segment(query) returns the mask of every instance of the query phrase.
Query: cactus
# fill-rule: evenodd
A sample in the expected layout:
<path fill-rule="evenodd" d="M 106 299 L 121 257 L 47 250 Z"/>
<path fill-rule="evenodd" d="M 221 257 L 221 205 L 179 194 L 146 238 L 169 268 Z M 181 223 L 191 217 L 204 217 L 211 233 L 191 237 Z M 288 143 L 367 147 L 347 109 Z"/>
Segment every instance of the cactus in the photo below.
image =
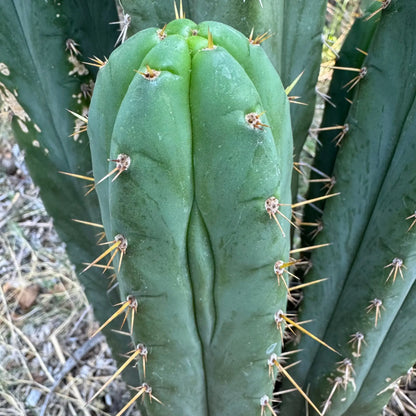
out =
<path fill-rule="evenodd" d="M 305 394 L 300 388 L 309 389 L 309 413 L 333 416 L 378 414 L 387 400 L 385 378 L 395 379 L 416 361 L 414 332 L 410 330 L 414 295 L 414 257 L 416 217 L 414 130 L 415 71 L 414 32 L 416 0 L 375 1 L 372 12 L 354 26 L 344 52 L 357 46 L 368 51 L 368 57 L 356 53 L 368 70 L 350 91 L 353 105 L 338 105 L 334 113 L 336 123 L 349 124 L 337 152 L 325 145 L 314 166 L 337 178 L 334 190 L 342 194 L 324 205 L 323 228 L 316 242 L 333 244 L 312 254 L 313 271 L 304 277 L 307 285 L 328 277 L 327 281 L 305 288 L 299 319 L 316 319 L 308 328 L 322 340 L 321 345 L 304 336 L 293 360 L 302 360 L 289 374 L 280 362 L 284 326 L 301 327 L 286 314 L 286 295 L 293 300 L 288 278 L 297 246 L 289 253 L 292 151 L 297 159 L 310 119 L 312 106 L 291 108 L 295 144 L 293 148 L 289 107 L 276 67 L 286 87 L 303 69 L 307 70 L 293 93 L 312 104 L 325 2 L 260 2 L 256 0 L 183 3 L 188 16 L 198 21 L 208 18 L 230 23 L 245 34 L 213 21 L 197 24 L 184 18 L 183 8 L 177 9 L 178 19 L 163 27 L 173 14 L 170 3 L 123 0 L 124 23 L 116 42 L 114 3 L 89 0 L 91 26 L 69 2 L 17 1 L 1 2 L 0 46 L 11 74 L 0 76 L 9 91 L 17 88 L 19 99 L 33 121 L 13 120 L 14 130 L 47 206 L 78 270 L 82 261 L 90 262 L 80 277 L 116 356 L 130 348 L 108 329 L 125 313 L 135 349 L 94 398 L 120 373 L 133 386 L 132 399 L 117 416 L 137 401 L 144 416 L 170 415 L 277 415 L 272 397 L 275 372 L 286 378 L 280 391 L 295 383 L 300 393 L 284 397 L 278 411 L 285 416 L 305 414 Z M 93 55 L 99 70 L 88 119 L 91 153 L 85 133 L 78 141 L 66 140 L 72 125 L 65 108 L 80 112 L 80 103 L 73 102 L 84 76 L 68 77 L 68 58 L 79 46 L 85 58 Z M 72 217 L 103 224 L 110 247 L 98 250 L 92 230 L 70 226 Z M 107 283 L 94 267 L 104 259 L 115 268 L 119 292 L 107 299 Z M 84 200 L 82 181 L 55 174 L 58 170 L 86 176 L 92 165 L 95 190 Z M 345 74 L 337 73 L 330 94 L 350 80 L 339 81 Z M 272 30 L 272 39 L 248 35 L 253 25 L 257 34 Z M 364 44 L 354 45 L 354 34 L 366 32 Z M 143 30 L 124 42 L 128 28 L 132 34 L 144 26 L 158 26 Z M 105 58 L 114 43 L 123 43 L 106 62 Z M 108 36 L 101 49 L 97 47 L 100 32 Z M 43 50 L 39 38 L 50 41 L 48 51 Z M 81 44 L 68 43 L 66 54 L 61 45 L 70 38 Z M 18 28 L 16 37 L 8 39 L 8 33 Z"/>
<path fill-rule="evenodd" d="M 318 197 L 332 191 L 337 179 L 333 175 L 333 170 L 338 150 L 349 127 L 345 122 L 355 91 L 352 84 L 356 81 L 357 71 L 361 69 L 368 49 L 379 21 L 375 19 L 365 20 L 379 7 L 377 2 L 373 2 L 362 17 L 356 19 L 345 40 L 335 64 L 335 68 L 347 68 L 351 70 L 339 69 L 334 69 L 334 73 L 328 93 L 331 102 L 326 102 L 324 115 L 321 125 L 317 130 L 319 143 L 314 159 L 314 168 L 311 172 L 310 179 L 317 182 L 311 182 L 308 191 L 308 198 L 310 199 Z M 321 221 L 321 213 L 324 208 L 326 200 L 316 202 L 315 206 L 305 206 L 303 218 L 304 222 L 314 224 Z M 311 245 L 318 230 L 314 230 L 306 227 L 302 236 L 304 245 Z M 320 182 L 326 178 L 327 182 Z"/>
<path fill-rule="evenodd" d="M 154 394 L 165 406 L 145 401 L 145 414 L 232 415 L 243 407 L 250 415 L 260 411 L 260 399 L 265 393 L 271 397 L 273 387 L 267 369 L 268 353 L 279 352 L 280 336 L 273 318 L 275 311 L 286 307 L 284 285 L 279 288 L 272 267 L 278 259 L 288 261 L 288 221 L 280 220 L 282 231 L 267 215 L 264 202 L 271 196 L 290 203 L 290 180 L 292 147 L 288 101 L 276 72 L 259 46 L 250 44 L 246 37 L 227 26 L 214 22 L 197 24 L 181 18 L 168 24 L 164 31 L 154 28 L 145 30 L 133 36 L 112 54 L 99 73 L 90 110 L 88 127 L 95 178 L 103 178 L 116 167 L 118 179 L 104 181 L 97 186 L 106 234 L 125 240 L 128 247 L 123 256 L 118 278 L 122 298 L 135 297 L 139 305 L 132 330 L 135 345 L 144 344 L 149 352 L 145 374 L 142 368 L 135 386 L 145 382 L 151 386 Z M 288 217 L 291 210 L 280 208 Z M 242 392 L 234 399 L 236 391 Z"/>

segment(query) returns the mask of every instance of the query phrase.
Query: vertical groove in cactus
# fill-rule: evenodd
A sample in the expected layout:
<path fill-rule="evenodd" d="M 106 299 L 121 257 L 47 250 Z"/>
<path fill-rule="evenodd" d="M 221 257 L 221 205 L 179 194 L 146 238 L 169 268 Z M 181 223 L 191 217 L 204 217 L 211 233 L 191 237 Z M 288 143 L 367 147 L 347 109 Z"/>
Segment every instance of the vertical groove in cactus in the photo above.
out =
<path fill-rule="evenodd" d="M 329 277 L 328 281 L 306 289 L 301 318 L 315 319 L 310 328 L 341 352 L 344 358 L 350 359 L 354 369 L 345 383 L 345 390 L 341 387 L 331 399 L 330 415 L 366 414 L 377 415 L 388 400 L 389 393 L 376 395 L 389 385 L 386 380 L 393 380 L 405 373 L 415 360 L 415 338 L 410 315 L 406 315 L 415 291 L 415 229 L 409 230 L 409 221 L 405 219 L 413 214 L 416 206 L 415 139 L 416 120 L 415 105 L 416 91 L 414 18 L 416 14 L 416 1 L 404 2 L 397 0 L 383 11 L 365 62 L 369 74 L 359 83 L 347 120 L 351 127 L 338 153 L 334 172 L 337 179 L 335 190 L 341 192 L 341 196 L 328 202 L 325 207 L 324 228 L 316 242 L 332 242 L 331 246 L 312 256 L 313 269 L 307 280 Z M 297 357 L 303 361 L 294 371 L 303 385 L 311 384 L 310 395 L 318 403 L 325 401 L 332 387 L 326 379 L 345 376 L 345 370 L 336 358 L 303 338 L 298 348 L 304 349 Z M 284 408 L 288 415 L 299 413 L 301 405 L 289 399 Z M 358 353 L 352 340 L 357 331 L 363 334 L 366 342 Z"/>
<path fill-rule="evenodd" d="M 164 405 L 145 400 L 143 410 L 146 415 L 178 414 L 185 415 L 234 415 L 243 409 L 248 414 L 257 414 L 261 410 L 260 399 L 265 393 L 272 397 L 273 384 L 267 369 L 267 358 L 273 352 L 280 353 L 281 339 L 273 318 L 276 310 L 285 309 L 286 299 L 284 285 L 279 287 L 272 267 L 279 258 L 287 262 L 289 246 L 289 224 L 280 218 L 281 230 L 265 210 L 265 200 L 273 195 L 283 203 L 290 203 L 290 186 L 292 150 L 288 102 L 279 78 L 260 46 L 250 44 L 247 38 L 232 28 L 216 22 L 195 23 L 182 19 L 171 22 L 166 29 L 166 38 L 156 29 L 148 29 L 133 36 L 112 54 L 107 64 L 100 70 L 90 112 L 88 128 L 95 178 L 103 177 L 114 168 L 114 163 L 106 161 L 124 154 L 132 158 L 129 166 L 114 182 L 106 181 L 97 186 L 107 236 L 123 235 L 129 243 L 118 276 L 122 296 L 135 295 L 139 305 L 133 328 L 134 343 L 144 343 L 149 349 L 145 375 L 140 367 L 136 385 L 147 382 Z M 212 33 L 214 46 L 209 48 L 208 31 Z M 289 217 L 289 207 L 279 207 Z"/>
<path fill-rule="evenodd" d="M 66 245 L 67 252 L 78 273 L 83 269 L 82 263 L 91 260 L 101 252 L 96 243 L 96 231 L 88 226 L 74 223 L 72 218 L 97 223 L 101 223 L 98 202 L 94 193 L 84 198 L 86 182 L 63 175 L 59 171 L 88 175 L 91 165 L 87 133 L 81 133 L 78 138 L 69 137 L 74 127 L 74 119 L 67 109 L 81 113 L 87 102 L 82 96 L 81 84 L 88 84 L 93 78 L 80 61 L 88 59 L 88 55 L 77 56 L 68 49 L 67 40 L 71 39 L 79 45 L 74 45 L 81 54 L 104 55 L 109 53 L 116 38 L 115 28 L 103 35 L 98 35 L 101 25 L 117 18 L 114 2 L 90 1 L 78 3 L 78 14 L 73 14 L 73 5 L 40 1 L 4 0 L 0 5 L 2 20 L 0 27 L 0 61 L 7 65 L 10 74 L 0 73 L 0 81 L 11 91 L 15 91 L 19 102 L 31 119 L 22 120 L 14 115 L 12 126 L 17 141 L 25 153 L 25 158 L 34 182 L 40 187 L 40 195 L 49 214 L 53 217 L 56 230 Z M 103 322 L 112 314 L 108 304 L 119 302 L 116 290 L 107 295 L 108 281 L 101 271 L 90 269 L 79 277 L 98 320 Z M 113 334 L 107 338 L 114 351 L 127 352 L 124 337 Z M 125 376 L 130 383 L 132 379 L 127 374 L 133 374 L 130 370 Z M 95 42 L 99 36 L 102 42 Z M 115 359 L 121 360 L 116 353 Z M 87 15 L 90 19 L 86 25 Z"/>

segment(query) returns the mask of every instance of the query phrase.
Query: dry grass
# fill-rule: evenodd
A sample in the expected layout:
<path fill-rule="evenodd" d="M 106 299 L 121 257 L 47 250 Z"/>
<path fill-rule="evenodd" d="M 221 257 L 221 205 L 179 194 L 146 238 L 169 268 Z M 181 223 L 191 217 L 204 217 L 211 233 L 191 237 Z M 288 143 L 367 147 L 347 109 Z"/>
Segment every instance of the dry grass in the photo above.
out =
<path fill-rule="evenodd" d="M 14 143 L 8 125 L 7 114 L 3 113 L 0 119 L 0 338 L 0 415 L 40 415 L 42 406 L 48 396 L 47 408 L 43 409 L 44 415 L 114 415 L 130 399 L 126 385 L 120 380 L 114 382 L 91 406 L 85 407 L 85 403 L 117 368 L 103 336 L 99 336 L 97 345 L 93 346 L 73 367 L 50 394 L 51 387 L 62 377 L 61 370 L 83 346 L 91 346 L 88 337 L 96 327 L 90 307 L 66 256 L 63 243 L 59 239 L 38 195 L 38 190 L 33 184 L 24 165 L 23 156 Z"/>

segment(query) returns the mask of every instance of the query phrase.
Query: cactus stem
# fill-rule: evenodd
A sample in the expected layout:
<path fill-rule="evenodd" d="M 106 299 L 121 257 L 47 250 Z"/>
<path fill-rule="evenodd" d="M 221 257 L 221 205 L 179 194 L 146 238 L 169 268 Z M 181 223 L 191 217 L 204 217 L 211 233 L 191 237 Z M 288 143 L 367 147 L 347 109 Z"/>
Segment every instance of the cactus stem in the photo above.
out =
<path fill-rule="evenodd" d="M 83 62 L 84 64 L 92 66 L 96 66 L 96 67 L 100 68 L 106 65 L 108 61 L 107 58 L 104 58 L 104 61 L 99 58 L 95 56 L 93 58 L 89 58 L 91 62 Z"/>
<path fill-rule="evenodd" d="M 94 227 L 100 228 L 104 228 L 105 227 L 101 224 L 85 221 L 76 219 L 72 219 L 72 221 L 83 224 L 88 225 Z"/>
<path fill-rule="evenodd" d="M 309 286 L 320 283 L 321 282 L 328 280 L 328 278 L 321 278 L 323 279 L 318 279 L 313 281 L 301 284 L 293 286 L 289 288 L 289 292 L 291 292 L 297 290 L 302 289 Z"/>
<path fill-rule="evenodd" d="M 397 276 L 398 271 L 399 272 L 402 279 L 404 279 L 402 269 L 402 267 L 406 269 L 406 268 L 403 263 L 402 259 L 395 257 L 392 261 L 392 262 L 384 267 L 385 268 L 391 267 L 391 269 L 386 281 L 387 282 L 393 274 L 393 282 L 394 284 Z"/>
<path fill-rule="evenodd" d="M 137 391 L 138 393 L 124 406 L 116 416 L 121 416 L 137 399 L 145 393 L 149 395 L 150 402 L 153 399 L 159 403 L 163 405 L 163 403 L 157 398 L 152 394 L 152 389 L 148 384 L 144 383 L 141 386 L 137 387 L 131 387 L 132 389 Z"/>
<path fill-rule="evenodd" d="M 332 194 L 326 195 L 308 200 L 303 201 L 293 204 L 291 204 L 292 209 L 295 208 L 299 207 L 304 205 L 311 204 L 318 201 L 340 195 L 340 192 L 336 193 L 334 193 Z M 280 204 L 283 205 L 285 204 Z"/>
<path fill-rule="evenodd" d="M 309 251 L 320 248 L 325 247 L 331 245 L 331 243 L 324 243 L 322 244 L 305 247 L 300 248 L 296 249 L 293 249 L 288 253 L 292 254 Z"/>
<path fill-rule="evenodd" d="M 279 210 L 280 205 L 285 206 L 290 206 L 290 204 L 280 204 L 276 197 L 269 197 L 265 202 L 265 208 L 271 219 L 273 217 L 277 224 L 281 232 L 283 237 L 285 237 L 285 234 L 276 216 L 276 213 L 280 215 L 285 219 L 293 226 L 296 228 L 298 228 L 290 219 L 281 212 Z"/>
<path fill-rule="evenodd" d="M 269 409 L 269 410 L 273 416 L 277 416 L 270 403 L 270 399 L 269 396 L 265 395 L 264 395 L 260 398 L 261 414 L 259 415 L 263 416 L 265 415 L 266 409 L 266 408 Z"/>
<path fill-rule="evenodd" d="M 246 121 L 252 129 L 256 129 L 263 130 L 263 127 L 270 127 L 269 125 L 265 124 L 260 121 L 260 117 L 266 112 L 263 112 L 259 114 L 253 112 L 245 115 L 245 119 Z"/>
<path fill-rule="evenodd" d="M 380 12 L 385 9 L 390 5 L 391 1 L 392 0 L 376 0 L 382 3 L 380 7 L 381 8 L 379 8 L 368 16 L 365 20 L 366 21 L 370 20 L 373 17 Z"/>
<path fill-rule="evenodd" d="M 248 39 L 251 44 L 255 45 L 259 45 L 263 42 L 271 37 L 273 35 L 268 31 L 266 32 L 261 35 L 257 35 L 256 38 L 253 39 L 254 31 L 254 26 L 251 31 Z"/>
<path fill-rule="evenodd" d="M 333 386 L 330 393 L 328 397 L 325 401 L 324 403 L 324 407 L 322 411 L 322 415 L 324 416 L 331 404 L 331 400 L 336 391 L 339 387 L 343 385 L 343 380 L 342 378 L 338 376 L 333 380 Z"/>
<path fill-rule="evenodd" d="M 378 320 L 381 316 L 381 309 L 385 309 L 380 299 L 374 298 L 376 299 L 374 299 L 370 301 L 370 305 L 366 307 L 367 314 L 375 310 L 375 329 L 377 326 Z"/>
<path fill-rule="evenodd" d="M 137 311 L 137 301 L 135 297 L 131 295 L 128 295 L 126 301 L 119 303 L 113 306 L 117 306 L 121 305 L 119 309 L 102 325 L 92 334 L 90 338 L 92 338 L 105 327 L 113 320 L 129 307 L 131 308 L 132 314 L 134 317 L 134 313 L 138 312 Z M 123 320 L 123 324 L 122 325 L 124 324 L 125 320 Z"/>
<path fill-rule="evenodd" d="M 175 19 L 177 20 L 181 19 L 185 19 L 185 14 L 183 10 L 183 7 L 182 0 L 180 0 L 180 2 L 179 13 L 178 11 L 176 3 L 176 1 L 174 1 Z"/>
<path fill-rule="evenodd" d="M 406 218 L 406 220 L 414 218 L 414 219 L 411 224 L 407 231 L 410 231 L 416 223 L 416 209 L 415 212 L 411 215 Z"/>
<path fill-rule="evenodd" d="M 360 332 L 356 332 L 356 333 L 351 335 L 351 339 L 347 342 L 352 344 L 353 348 L 357 347 L 355 352 L 352 353 L 353 356 L 357 358 L 361 356 L 361 347 L 363 343 L 366 345 L 367 345 L 364 335 Z"/>
<path fill-rule="evenodd" d="M 129 354 L 132 354 L 115 373 L 111 376 L 97 392 L 89 399 L 88 403 L 91 403 L 109 384 L 135 359 L 139 355 L 141 355 L 143 359 L 143 364 L 147 358 L 147 348 L 142 344 L 138 344 L 135 350 L 129 352 Z"/>
<path fill-rule="evenodd" d="M 276 360 L 275 363 L 276 367 L 278 368 L 279 372 L 285 376 L 296 389 L 304 398 L 313 408 L 320 416 L 322 416 L 321 412 L 319 410 L 308 396 L 301 388 L 296 382 L 282 365 Z"/>
<path fill-rule="evenodd" d="M 337 354 L 341 354 L 340 353 L 330 346 L 314 335 L 304 328 L 299 324 L 290 319 L 287 315 L 284 314 L 282 310 L 279 310 L 279 311 L 275 313 L 275 320 L 278 325 L 280 325 L 281 320 L 283 320 L 288 324 L 296 328 L 313 339 Z"/>

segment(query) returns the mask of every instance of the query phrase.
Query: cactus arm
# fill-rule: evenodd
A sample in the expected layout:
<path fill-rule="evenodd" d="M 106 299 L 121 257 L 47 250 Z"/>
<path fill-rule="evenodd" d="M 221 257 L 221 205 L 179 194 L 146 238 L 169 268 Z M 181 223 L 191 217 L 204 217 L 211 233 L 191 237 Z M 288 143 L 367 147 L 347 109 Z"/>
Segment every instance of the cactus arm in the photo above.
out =
<path fill-rule="evenodd" d="M 40 194 L 48 212 L 53 217 L 55 227 L 61 239 L 66 242 L 67 254 L 79 273 L 84 263 L 96 257 L 100 251 L 96 243 L 96 231 L 85 225 L 75 224 L 71 218 L 100 223 L 98 201 L 94 193 L 85 198 L 85 182 L 59 174 L 58 171 L 87 174 L 91 167 L 87 134 L 81 134 L 77 140 L 68 137 L 73 131 L 74 119 L 65 109 L 81 112 L 81 107 L 72 96 L 80 95 L 80 85 L 87 77 L 67 75 L 74 67 L 68 62 L 69 52 L 65 50 L 65 41 L 72 36 L 79 43 L 92 34 L 88 27 L 98 27 L 100 19 L 114 19 L 115 9 L 107 5 L 105 14 L 96 13 L 88 26 L 78 27 L 75 19 L 68 28 L 69 17 L 66 4 L 62 6 L 41 1 L 4 1 L 0 4 L 2 20 L 0 27 L 0 48 L 2 59 L 10 71 L 9 75 L 0 74 L 0 81 L 10 91 L 16 91 L 18 100 L 30 119 L 13 118 L 12 127 L 19 146 L 25 151 L 25 159 L 34 182 L 40 187 Z M 114 290 L 107 296 L 108 282 L 102 272 L 92 269 L 78 276 L 100 322 L 105 321 L 111 313 L 108 305 L 119 301 L 118 293 Z M 108 341 L 113 350 L 125 352 L 128 348 L 123 337 L 112 334 Z M 108 44 L 94 50 L 93 54 L 101 55 L 108 54 L 114 41 Z M 103 2 L 88 1 L 88 7 L 93 8 L 103 7 Z M 126 378 L 130 383 L 132 379 L 126 374 Z M 78 47 L 83 51 L 83 44 Z M 105 330 L 107 336 L 111 331 Z"/>
<path fill-rule="evenodd" d="M 314 268 L 308 279 L 331 277 L 325 283 L 307 289 L 301 317 L 313 318 L 312 331 L 340 350 L 347 357 L 351 357 L 352 351 L 348 339 L 358 330 L 365 335 L 368 346 L 364 348 L 360 358 L 352 358 L 356 374 L 353 378 L 358 389 L 354 392 L 349 382 L 345 400 L 339 400 L 342 394 L 333 399 L 334 414 L 349 414 L 349 406 L 360 406 L 356 399 L 368 374 L 370 379 L 381 367 L 374 368 L 378 351 L 387 351 L 382 342 L 397 339 L 392 331 L 399 326 L 397 316 L 401 316 L 401 304 L 407 305 L 415 278 L 414 263 L 415 238 L 404 219 L 415 211 L 415 173 L 414 130 L 414 105 L 416 86 L 414 74 L 415 54 L 411 53 L 414 48 L 413 21 L 416 11 L 416 3 L 395 1 L 383 14 L 373 39 L 366 62 L 369 72 L 359 85 L 347 120 L 352 128 L 336 158 L 335 175 L 339 178 L 335 189 L 341 192 L 341 196 L 326 205 L 324 219 L 325 228 L 316 242 L 333 242 L 331 246 L 312 256 Z M 298 355 L 302 362 L 297 368 L 298 376 L 303 384 L 312 383 L 311 393 L 317 402 L 325 399 L 323 394 L 326 378 L 341 375 L 335 363 L 336 359 L 303 338 L 300 347 L 304 351 Z M 396 378 L 403 361 L 402 373 L 406 372 L 414 350 L 407 350 L 408 358 L 404 359 L 405 350 L 399 347 L 401 352 L 397 360 L 393 350 L 389 357 L 382 356 L 394 373 L 388 377 Z M 390 268 L 384 269 L 396 257 L 402 258 L 407 269 L 403 281 L 399 274 L 394 284 L 392 276 L 386 283 Z M 375 329 L 375 309 L 365 311 L 374 297 L 381 299 L 385 308 Z M 375 390 L 381 391 L 386 385 L 381 374 Z M 414 330 L 407 333 L 414 345 Z M 339 212 L 346 212 L 341 218 Z M 326 393 L 331 389 L 328 383 Z M 298 409 L 294 403 L 294 412 Z"/>

